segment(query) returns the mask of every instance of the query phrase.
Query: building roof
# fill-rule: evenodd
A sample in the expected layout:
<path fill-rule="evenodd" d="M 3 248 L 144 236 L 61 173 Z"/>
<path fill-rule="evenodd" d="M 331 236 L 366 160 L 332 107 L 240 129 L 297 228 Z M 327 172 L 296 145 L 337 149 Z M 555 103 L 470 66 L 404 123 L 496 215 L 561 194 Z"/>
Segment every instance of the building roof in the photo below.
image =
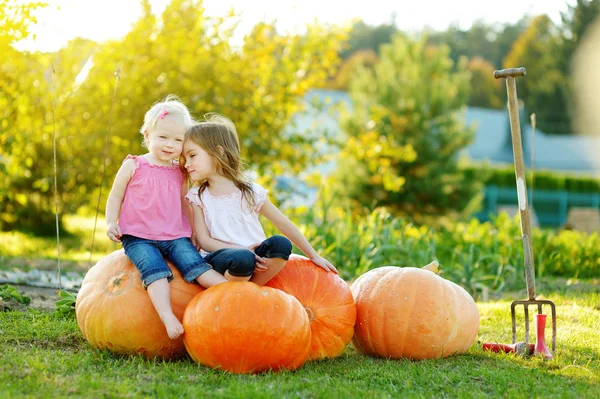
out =
<path fill-rule="evenodd" d="M 526 164 L 531 165 L 532 149 L 535 169 L 542 169 L 572 172 L 587 173 L 600 176 L 600 137 L 571 134 L 564 135 L 548 134 L 536 129 L 532 139 L 532 128 L 523 114 L 521 118 L 524 159 Z M 467 125 L 474 124 L 476 131 L 475 140 L 467 149 L 468 155 L 475 160 L 481 160 L 486 159 L 493 163 L 513 163 L 513 158 L 508 115 L 508 111 L 486 109 L 475 107 L 467 107 L 464 118 Z"/>

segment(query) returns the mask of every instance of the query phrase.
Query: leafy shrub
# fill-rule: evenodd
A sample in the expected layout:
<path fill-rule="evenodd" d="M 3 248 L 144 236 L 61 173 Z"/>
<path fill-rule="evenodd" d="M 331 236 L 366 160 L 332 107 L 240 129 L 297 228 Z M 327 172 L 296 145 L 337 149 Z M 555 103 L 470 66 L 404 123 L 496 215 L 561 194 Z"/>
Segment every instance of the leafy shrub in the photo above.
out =
<path fill-rule="evenodd" d="M 352 280 L 369 270 L 380 266 L 391 265 L 406 267 L 422 267 L 434 259 L 440 262 L 443 276 L 459 284 L 476 296 L 484 287 L 493 293 L 505 290 L 519 290 L 525 288 L 524 262 L 520 227 L 517 217 L 511 218 L 503 212 L 487 223 L 473 219 L 468 222 L 447 223 L 438 229 L 415 225 L 401 218 L 394 217 L 382 207 L 359 216 L 335 204 L 335 196 L 324 191 L 312 207 L 300 207 L 285 211 L 299 227 L 316 250 L 335 265 L 344 279 Z M 580 232 L 533 229 L 533 238 L 536 274 L 539 278 L 545 275 L 586 278 L 597 277 L 600 273 L 600 239 L 597 234 L 588 235 Z M 264 223 L 268 234 L 276 233 L 269 223 Z"/>

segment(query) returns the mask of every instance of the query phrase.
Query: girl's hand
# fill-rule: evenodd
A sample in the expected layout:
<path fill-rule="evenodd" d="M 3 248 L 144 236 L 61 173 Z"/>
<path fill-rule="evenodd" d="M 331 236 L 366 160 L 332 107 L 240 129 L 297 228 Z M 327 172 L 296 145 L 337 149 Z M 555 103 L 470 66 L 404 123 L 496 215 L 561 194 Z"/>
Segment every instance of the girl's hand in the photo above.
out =
<path fill-rule="evenodd" d="M 119 243 L 121 242 L 120 237 L 121 239 L 121 231 L 119 226 L 116 222 L 112 222 L 107 225 L 107 235 L 111 241 L 113 241 Z"/>
<path fill-rule="evenodd" d="M 266 259 L 259 256 L 255 254 L 256 265 L 255 268 L 254 272 L 257 273 L 262 273 L 267 271 L 268 270 L 268 266 L 266 265 L 267 261 Z M 254 253 L 255 253 L 256 248 L 262 244 L 260 243 L 255 243 L 250 245 L 246 248 L 248 249 Z"/>
<path fill-rule="evenodd" d="M 333 272 L 337 274 L 338 274 L 338 272 L 336 268 L 327 260 L 318 255 L 312 258 L 311 257 L 311 261 L 328 272 Z"/>
<path fill-rule="evenodd" d="M 255 265 L 254 273 L 263 273 L 267 271 L 268 271 L 269 267 L 259 262 L 258 259 L 260 259 L 266 262 L 264 259 L 257 256 L 256 259 L 257 257 L 256 267 Z"/>
<path fill-rule="evenodd" d="M 196 237 L 196 235 L 193 231 L 192 234 L 190 238 L 192 245 L 199 251 L 201 250 L 201 246 Z"/>

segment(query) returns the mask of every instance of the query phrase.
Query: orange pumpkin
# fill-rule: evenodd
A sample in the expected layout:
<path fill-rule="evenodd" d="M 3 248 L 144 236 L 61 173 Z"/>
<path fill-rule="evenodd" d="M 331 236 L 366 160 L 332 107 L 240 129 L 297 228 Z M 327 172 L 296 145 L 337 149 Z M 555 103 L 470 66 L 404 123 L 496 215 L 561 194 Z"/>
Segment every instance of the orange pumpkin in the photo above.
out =
<path fill-rule="evenodd" d="M 291 255 L 283 270 L 267 283 L 267 286 L 279 289 L 297 298 L 304 307 L 309 316 L 311 331 L 311 350 L 310 359 L 332 358 L 340 355 L 351 340 L 354 333 L 354 326 L 356 319 L 356 308 L 349 286 L 336 274 L 327 272 L 305 257 L 297 255 Z"/>
<path fill-rule="evenodd" d="M 369 271 L 358 278 L 353 284 L 351 288 L 357 307 L 357 316 L 353 344 L 361 352 L 373 356 L 397 358 L 425 359 L 445 357 L 466 352 L 475 341 L 479 326 L 479 313 L 473 298 L 461 287 L 437 275 L 432 271 L 409 267 L 405 268 L 386 266 Z"/>
<path fill-rule="evenodd" d="M 143 287 L 140 274 L 122 250 L 118 250 L 100 259 L 86 274 L 76 299 L 76 315 L 78 324 L 85 338 L 94 348 L 107 349 L 114 353 L 131 355 L 140 354 L 148 358 L 172 359 L 186 355 L 182 337 L 172 341 L 168 336 L 166 330 L 151 302 L 147 292 Z M 192 298 L 203 290 L 201 286 L 185 282 L 179 272 L 169 263 L 175 277 L 170 283 L 171 302 L 174 314 L 181 320 L 186 306 Z"/>
<path fill-rule="evenodd" d="M 188 352 L 194 361 L 213 368 L 217 368 L 236 373 L 255 373 L 267 370 L 295 369 L 303 365 L 307 359 L 310 351 L 310 330 L 308 317 L 301 304 L 294 297 L 283 292 L 269 287 L 262 287 L 250 282 L 226 282 L 207 289 L 190 302 L 184 313 L 183 324 L 185 330 L 184 342 Z"/>

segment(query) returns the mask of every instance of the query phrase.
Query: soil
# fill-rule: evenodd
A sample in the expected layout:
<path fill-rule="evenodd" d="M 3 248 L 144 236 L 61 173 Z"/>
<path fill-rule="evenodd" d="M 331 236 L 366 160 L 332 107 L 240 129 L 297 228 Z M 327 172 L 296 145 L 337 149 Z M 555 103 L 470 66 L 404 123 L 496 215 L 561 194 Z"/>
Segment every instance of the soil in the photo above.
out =
<path fill-rule="evenodd" d="M 49 310 L 54 310 L 56 306 L 55 307 L 55 302 L 60 299 L 58 296 L 58 289 L 54 288 L 35 287 L 31 286 L 19 285 L 14 286 L 23 294 L 31 299 L 29 307 L 42 309 Z"/>

